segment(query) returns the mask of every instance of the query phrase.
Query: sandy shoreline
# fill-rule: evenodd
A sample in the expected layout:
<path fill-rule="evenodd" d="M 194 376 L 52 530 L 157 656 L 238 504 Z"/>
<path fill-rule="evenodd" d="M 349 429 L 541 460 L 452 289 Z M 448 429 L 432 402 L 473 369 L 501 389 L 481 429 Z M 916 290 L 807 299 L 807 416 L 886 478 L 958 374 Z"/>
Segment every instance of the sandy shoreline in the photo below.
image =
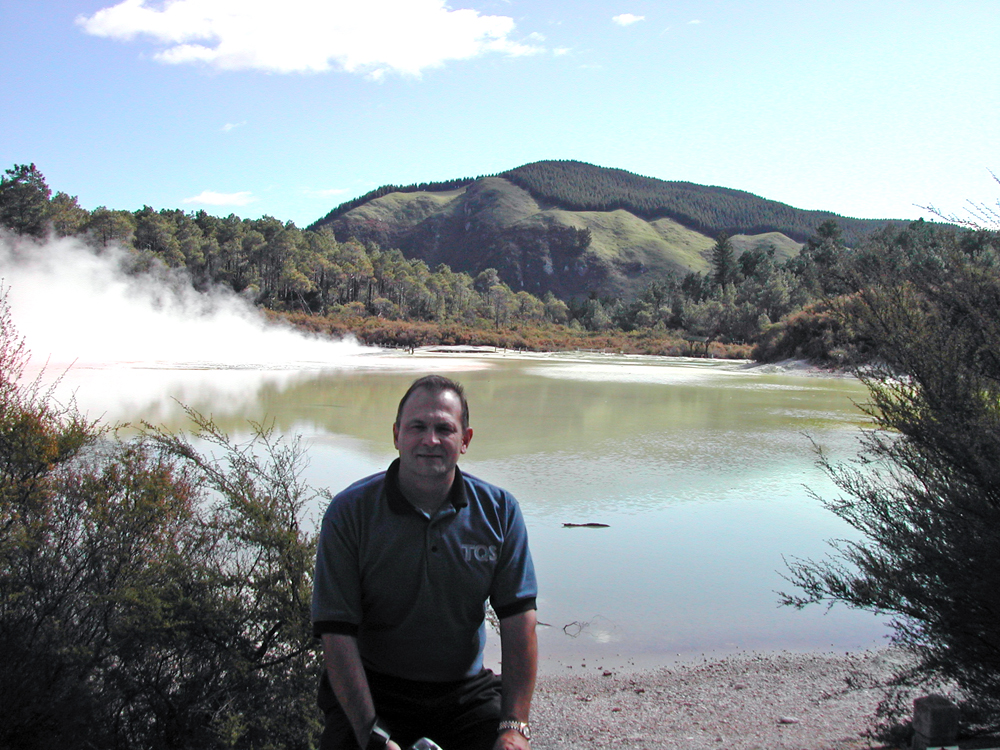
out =
<path fill-rule="evenodd" d="M 886 678 L 901 656 L 887 649 L 851 653 L 773 653 L 743 654 L 648 670 L 581 675 L 541 675 L 533 703 L 534 750 L 605 747 L 752 750 L 791 748 L 798 750 L 845 750 L 870 746 L 865 734 L 883 692 L 871 686 Z"/>
<path fill-rule="evenodd" d="M 413 353 L 419 355 L 444 356 L 471 356 L 537 359 L 569 358 L 582 356 L 597 357 L 612 357 L 639 361 L 673 361 L 679 364 L 699 363 L 716 365 L 736 370 L 743 370 L 764 374 L 785 374 L 818 377 L 846 378 L 853 377 L 852 371 L 819 366 L 803 359 L 788 359 L 772 363 L 763 363 L 745 359 L 699 358 L 693 357 L 619 353 L 612 351 L 605 352 L 574 350 L 542 351 L 531 351 L 489 346 L 467 345 L 429 345 L 416 348 Z"/>

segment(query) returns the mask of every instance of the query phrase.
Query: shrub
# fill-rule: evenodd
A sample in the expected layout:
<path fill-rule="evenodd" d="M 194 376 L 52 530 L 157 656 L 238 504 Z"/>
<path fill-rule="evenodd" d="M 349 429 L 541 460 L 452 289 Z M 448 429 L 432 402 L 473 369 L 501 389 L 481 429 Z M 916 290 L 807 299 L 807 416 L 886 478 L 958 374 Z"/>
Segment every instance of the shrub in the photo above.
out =
<path fill-rule="evenodd" d="M 856 464 L 824 465 L 843 494 L 824 504 L 864 535 L 862 541 L 836 541 L 833 556 L 823 561 L 793 560 L 790 577 L 802 593 L 784 596 L 785 603 L 800 607 L 813 602 L 838 603 L 892 615 L 893 641 L 916 656 L 913 666 L 897 674 L 893 684 L 900 688 L 944 683 L 953 685 L 970 729 L 1000 729 L 1000 527 L 1000 319 L 1000 279 L 997 262 L 1000 239 L 995 233 L 991 241 L 967 253 L 956 243 L 942 256 L 946 262 L 874 277 L 849 311 L 852 325 L 877 356 L 875 364 L 858 371 L 872 399 L 863 408 L 876 428 L 863 434 L 863 453 Z M 891 694 L 882 707 L 890 720 L 894 703 Z"/>
<path fill-rule="evenodd" d="M 826 301 L 812 304 L 792 314 L 777 324 L 766 328 L 759 342 L 752 350 L 752 357 L 759 362 L 772 362 L 788 359 L 807 359 L 814 362 L 848 366 L 859 362 L 858 343 L 850 324 L 849 308 L 852 303 L 849 298 L 842 298 L 834 302 Z"/>
<path fill-rule="evenodd" d="M 185 439 L 149 427 L 140 438 L 125 440 L 58 404 L 37 381 L 24 384 L 26 354 L 4 299 L 0 304 L 0 654 L 0 748 L 246 748 L 314 746 L 320 725 L 313 699 L 318 666 L 310 631 L 308 607 L 314 539 L 299 528 L 300 511 L 314 493 L 299 480 L 302 454 L 297 444 L 282 444 L 261 426 L 245 444 L 235 444 L 210 421 L 191 411 L 199 439 L 210 444 L 219 458 L 204 457 Z"/>

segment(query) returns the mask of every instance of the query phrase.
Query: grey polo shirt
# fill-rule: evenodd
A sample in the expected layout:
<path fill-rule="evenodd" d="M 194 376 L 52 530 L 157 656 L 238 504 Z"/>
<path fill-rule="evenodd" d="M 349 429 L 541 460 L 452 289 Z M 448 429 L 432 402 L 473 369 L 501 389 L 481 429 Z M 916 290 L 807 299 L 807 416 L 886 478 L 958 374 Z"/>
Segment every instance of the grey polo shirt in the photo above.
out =
<path fill-rule="evenodd" d="M 501 619 L 535 608 L 537 589 L 524 521 L 517 502 L 508 492 L 458 470 L 448 499 L 431 518 L 406 501 L 398 488 L 398 459 L 386 471 L 356 482 L 334 498 L 324 516 L 318 547 L 312 607 L 315 634 L 329 632 L 356 635 L 364 666 L 377 672 L 413 680 L 448 681 L 471 677 L 482 670 L 485 637 L 484 611 L 487 597 Z"/>

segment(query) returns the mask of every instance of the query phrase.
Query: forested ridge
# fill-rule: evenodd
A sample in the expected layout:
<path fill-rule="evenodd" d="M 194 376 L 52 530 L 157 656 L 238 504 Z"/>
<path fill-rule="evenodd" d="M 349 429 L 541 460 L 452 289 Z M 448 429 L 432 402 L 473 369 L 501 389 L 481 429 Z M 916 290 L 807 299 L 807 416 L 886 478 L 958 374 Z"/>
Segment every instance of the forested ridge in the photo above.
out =
<path fill-rule="evenodd" d="M 840 318 L 830 312 L 829 300 L 857 291 L 865 278 L 865 265 L 892 247 L 968 241 L 968 235 L 952 227 L 917 222 L 908 227 L 886 226 L 855 248 L 847 244 L 839 222 L 829 219 L 815 227 L 799 254 L 785 259 L 766 243 L 739 250 L 727 233 L 720 233 L 710 250 L 708 273 L 669 271 L 650 276 L 634 294 L 559 297 L 551 291 L 539 296 L 522 289 L 515 291 L 495 267 L 472 274 L 408 257 L 397 248 L 349 237 L 339 240 L 328 226 L 304 230 L 272 217 L 251 219 L 145 206 L 135 211 L 81 208 L 76 197 L 51 190 L 36 165 L 14 165 L 0 180 L 0 225 L 20 235 L 32 237 L 74 237 L 99 251 L 113 244 L 129 252 L 131 273 L 140 273 L 156 264 L 185 273 L 197 289 L 224 286 L 262 308 L 290 317 L 300 326 L 339 335 L 352 332 L 367 343 L 411 346 L 427 344 L 484 344 L 536 349 L 594 348 L 671 355 L 753 356 L 768 359 L 797 356 L 840 363 L 855 361 L 864 351 Z M 454 183 L 438 183 L 440 189 L 454 189 Z"/>
<path fill-rule="evenodd" d="M 460 188 L 485 177 L 498 176 L 509 180 L 543 203 L 573 211 L 602 211 L 625 210 L 645 219 L 670 218 L 690 228 L 711 236 L 724 232 L 731 235 L 779 232 L 803 243 L 823 221 L 836 221 L 847 244 L 855 245 L 866 235 L 888 222 L 905 223 L 899 220 L 878 220 L 843 217 L 831 212 L 800 209 L 735 189 L 647 177 L 620 169 L 603 167 L 572 160 L 547 160 L 530 163 L 498 174 L 400 186 L 385 185 L 355 199 L 342 203 L 309 228 L 314 228 L 333 221 L 353 209 L 375 199 L 394 192 L 440 192 Z"/>
<path fill-rule="evenodd" d="M 500 174 L 534 195 L 536 199 L 574 210 L 603 211 L 623 209 L 646 219 L 668 217 L 688 227 L 712 236 L 724 232 L 731 235 L 779 232 L 803 243 L 823 221 L 836 221 L 847 244 L 853 245 L 887 221 L 846 218 L 830 212 L 798 209 L 776 201 L 768 200 L 740 190 L 646 177 L 619 169 L 601 167 L 577 161 L 563 160 L 531 163 Z"/>

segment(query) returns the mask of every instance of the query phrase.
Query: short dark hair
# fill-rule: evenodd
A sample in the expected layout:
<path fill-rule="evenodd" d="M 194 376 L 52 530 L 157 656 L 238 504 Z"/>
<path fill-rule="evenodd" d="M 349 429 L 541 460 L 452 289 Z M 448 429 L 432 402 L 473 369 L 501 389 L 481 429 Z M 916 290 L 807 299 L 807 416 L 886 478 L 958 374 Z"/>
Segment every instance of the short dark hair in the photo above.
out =
<path fill-rule="evenodd" d="M 438 375 L 428 375 L 414 381 L 405 393 L 399 403 L 396 416 L 396 425 L 399 425 L 404 407 L 407 400 L 413 392 L 419 389 L 425 389 L 436 395 L 445 391 L 452 391 L 459 397 L 461 408 L 461 424 L 463 431 L 469 428 L 469 409 L 463 386 L 454 380 Z"/>

